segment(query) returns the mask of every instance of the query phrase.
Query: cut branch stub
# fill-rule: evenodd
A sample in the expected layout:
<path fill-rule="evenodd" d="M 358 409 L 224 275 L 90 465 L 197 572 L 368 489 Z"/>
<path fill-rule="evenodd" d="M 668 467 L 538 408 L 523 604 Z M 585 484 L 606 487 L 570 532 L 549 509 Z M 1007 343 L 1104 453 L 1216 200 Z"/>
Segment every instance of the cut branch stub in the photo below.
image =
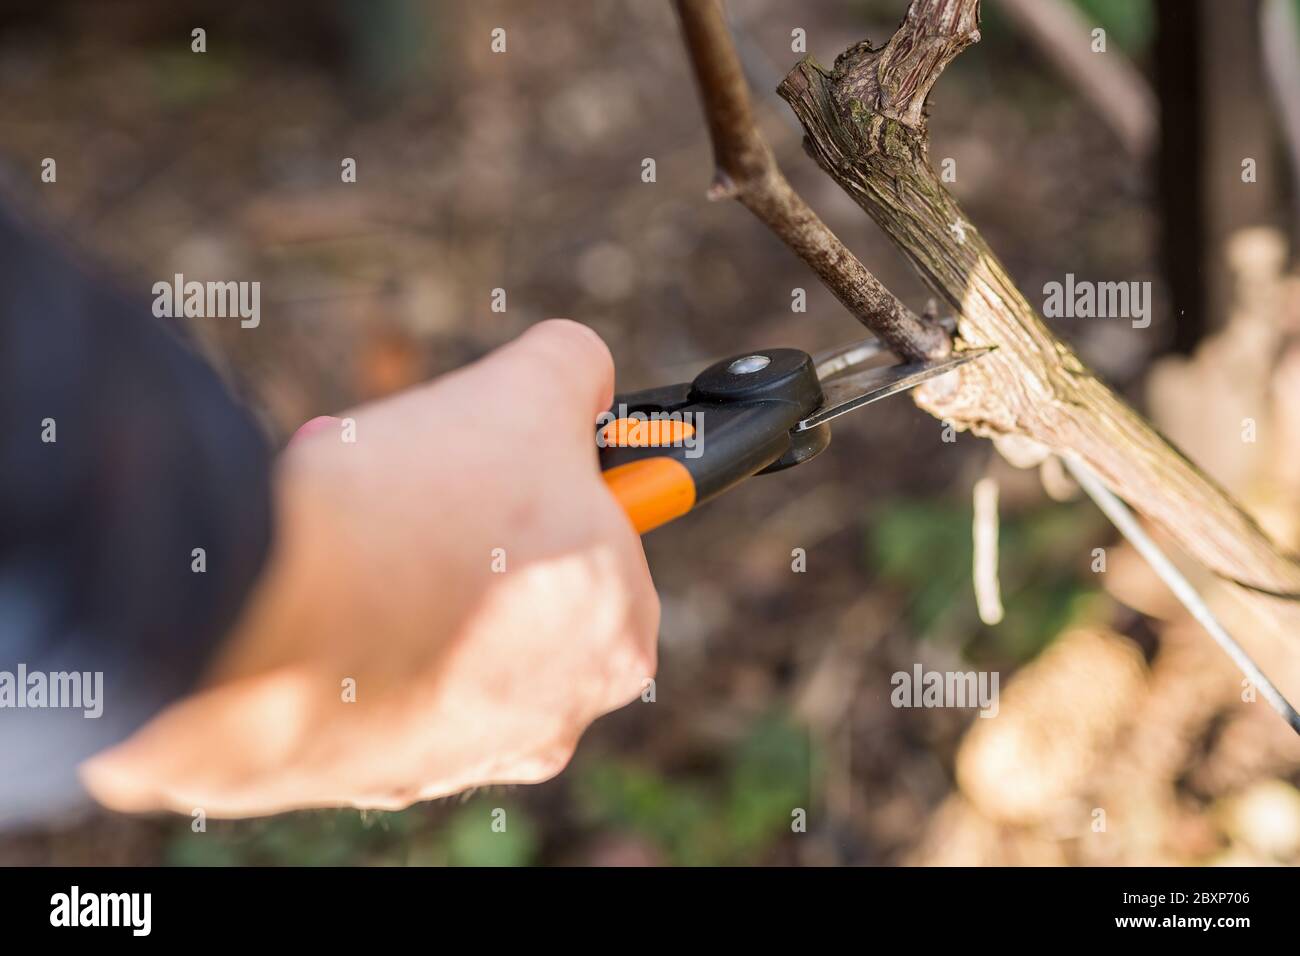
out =
<path fill-rule="evenodd" d="M 869 104 L 873 112 L 924 132 L 923 110 L 928 93 L 948 63 L 969 46 L 980 39 L 978 24 L 979 0 L 958 0 L 958 2 L 910 4 L 902 25 L 883 49 L 873 50 L 868 41 L 856 44 L 836 59 L 836 72 L 843 78 L 837 92 L 846 102 L 856 100 Z"/>

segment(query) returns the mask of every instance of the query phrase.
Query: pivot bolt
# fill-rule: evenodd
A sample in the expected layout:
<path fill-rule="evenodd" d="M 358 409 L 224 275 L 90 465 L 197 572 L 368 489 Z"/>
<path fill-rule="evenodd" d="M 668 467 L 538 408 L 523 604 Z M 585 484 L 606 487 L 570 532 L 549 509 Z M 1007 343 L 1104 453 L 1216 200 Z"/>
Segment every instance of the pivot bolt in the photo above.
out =
<path fill-rule="evenodd" d="M 728 367 L 730 373 L 741 375 L 756 372 L 768 366 L 772 360 L 767 356 L 759 354 L 754 354 L 734 360 Z"/>

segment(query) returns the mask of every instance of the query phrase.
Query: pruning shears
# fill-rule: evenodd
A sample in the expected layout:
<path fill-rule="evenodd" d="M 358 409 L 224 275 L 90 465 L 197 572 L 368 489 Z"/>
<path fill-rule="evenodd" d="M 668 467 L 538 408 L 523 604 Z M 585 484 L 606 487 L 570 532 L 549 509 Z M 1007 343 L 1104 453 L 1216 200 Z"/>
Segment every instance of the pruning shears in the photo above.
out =
<path fill-rule="evenodd" d="M 993 351 L 992 347 L 965 350 L 940 360 L 889 365 L 869 364 L 887 351 L 881 341 L 869 338 L 813 356 L 797 349 L 779 348 L 741 354 L 713 363 L 690 382 L 616 395 L 611 409 L 598 418 L 596 437 L 604 480 L 641 534 L 683 515 L 755 475 L 776 472 L 811 460 L 830 444 L 830 421 L 848 412 L 905 391 Z"/>

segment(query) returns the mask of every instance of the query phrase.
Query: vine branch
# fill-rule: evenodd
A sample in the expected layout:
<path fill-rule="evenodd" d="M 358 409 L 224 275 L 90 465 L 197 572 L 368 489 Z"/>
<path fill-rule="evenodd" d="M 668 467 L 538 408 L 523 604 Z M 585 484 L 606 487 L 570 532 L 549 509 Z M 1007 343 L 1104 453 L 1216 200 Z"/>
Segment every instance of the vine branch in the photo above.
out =
<path fill-rule="evenodd" d="M 1018 464 L 1028 464 L 1054 453 L 1076 455 L 1114 491 L 1158 525 L 1207 570 L 1241 587 L 1237 593 L 1288 641 L 1300 634 L 1300 563 L 1279 549 L 1229 495 L 1168 443 L 1147 422 L 1086 369 L 1070 348 L 1053 335 L 929 165 L 925 99 L 948 62 L 979 38 L 979 0 L 912 0 L 897 31 L 882 48 L 862 41 L 841 54 L 830 71 L 808 57 L 798 63 L 778 88 L 805 128 L 805 149 L 902 250 L 929 287 L 957 312 L 960 339 L 974 346 L 998 346 L 996 353 L 956 371 L 961 387 L 935 382 L 916 391 L 917 403 L 936 416 L 995 440 L 1004 453 L 1017 449 Z M 737 197 L 807 261 L 859 319 L 906 356 L 921 354 L 923 325 L 844 248 L 789 187 L 752 123 L 743 75 L 715 0 L 676 0 L 713 139 L 719 172 L 714 193 Z"/>
<path fill-rule="evenodd" d="M 709 198 L 735 198 L 762 221 L 815 271 L 848 311 L 901 356 L 913 360 L 945 356 L 952 349 L 947 333 L 935 323 L 926 322 L 895 297 L 859 260 L 791 187 L 754 122 L 747 83 L 718 0 L 675 0 L 714 150 L 716 168 Z"/>

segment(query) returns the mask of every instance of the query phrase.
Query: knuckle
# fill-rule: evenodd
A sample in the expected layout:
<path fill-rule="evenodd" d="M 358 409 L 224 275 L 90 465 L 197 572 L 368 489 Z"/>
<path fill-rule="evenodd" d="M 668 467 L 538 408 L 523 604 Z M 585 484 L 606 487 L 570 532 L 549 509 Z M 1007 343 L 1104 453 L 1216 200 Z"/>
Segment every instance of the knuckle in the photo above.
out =
<path fill-rule="evenodd" d="M 607 345 L 597 332 L 589 327 L 568 318 L 553 318 L 542 321 L 533 327 L 537 334 L 553 338 L 557 344 L 569 349 L 581 349 L 592 360 L 613 366 L 613 358 Z"/>
<path fill-rule="evenodd" d="M 557 776 L 567 767 L 576 752 L 577 739 L 561 741 L 543 748 L 520 764 L 517 775 L 522 782 L 531 783 L 539 783 Z"/>
<path fill-rule="evenodd" d="M 653 642 L 639 642 L 636 650 L 633 654 L 629 674 L 637 681 L 655 677 L 657 672 L 657 650 Z M 640 690 L 639 684 L 637 688 L 638 694 Z"/>
<path fill-rule="evenodd" d="M 555 400 L 586 406 L 592 399 L 592 390 L 601 384 L 614 381 L 614 362 L 608 347 L 596 332 L 585 326 L 567 319 L 550 319 L 532 326 L 517 342 L 516 354 L 523 358 L 524 372 L 531 379 L 534 389 L 548 389 Z"/>

